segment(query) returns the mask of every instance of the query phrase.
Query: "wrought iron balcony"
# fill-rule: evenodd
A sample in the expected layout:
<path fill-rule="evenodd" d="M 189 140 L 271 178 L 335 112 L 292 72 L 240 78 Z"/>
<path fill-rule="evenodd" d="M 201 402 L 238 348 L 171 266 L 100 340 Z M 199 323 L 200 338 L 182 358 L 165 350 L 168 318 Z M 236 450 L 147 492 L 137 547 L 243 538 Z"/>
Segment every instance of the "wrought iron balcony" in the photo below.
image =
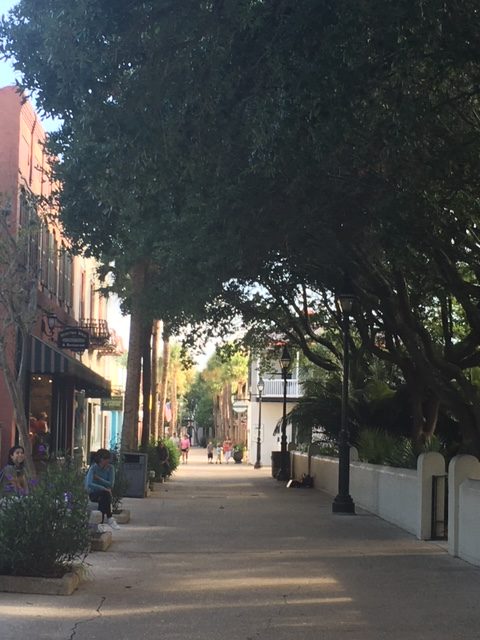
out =
<path fill-rule="evenodd" d="M 110 342 L 110 333 L 107 321 L 98 319 L 91 319 L 81 318 L 78 325 L 89 332 L 90 336 L 90 348 L 95 349 L 105 348 Z"/>

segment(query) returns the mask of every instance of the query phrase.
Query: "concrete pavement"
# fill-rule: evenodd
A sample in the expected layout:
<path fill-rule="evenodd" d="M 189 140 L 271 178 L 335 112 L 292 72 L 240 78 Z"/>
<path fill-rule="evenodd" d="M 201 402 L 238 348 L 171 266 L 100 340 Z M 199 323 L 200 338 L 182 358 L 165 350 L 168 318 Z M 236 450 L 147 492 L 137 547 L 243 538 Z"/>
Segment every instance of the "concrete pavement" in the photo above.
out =
<path fill-rule="evenodd" d="M 191 450 L 189 464 L 181 466 L 172 480 L 160 486 L 146 499 L 125 499 L 125 506 L 132 510 L 132 522 L 114 533 L 114 542 L 109 551 L 88 556 L 90 578 L 71 597 L 0 594 L 0 640 L 95 640 L 101 638 L 109 640 L 159 639 L 168 640 L 310 640 L 348 638 L 355 640 L 460 640 L 479 636 L 480 569 L 450 557 L 439 544 L 418 541 L 394 526 L 364 512 L 354 516 L 331 515 L 331 497 L 309 489 L 289 489 L 271 478 L 269 467 L 257 471 L 245 464 L 206 465 L 206 450 Z"/>

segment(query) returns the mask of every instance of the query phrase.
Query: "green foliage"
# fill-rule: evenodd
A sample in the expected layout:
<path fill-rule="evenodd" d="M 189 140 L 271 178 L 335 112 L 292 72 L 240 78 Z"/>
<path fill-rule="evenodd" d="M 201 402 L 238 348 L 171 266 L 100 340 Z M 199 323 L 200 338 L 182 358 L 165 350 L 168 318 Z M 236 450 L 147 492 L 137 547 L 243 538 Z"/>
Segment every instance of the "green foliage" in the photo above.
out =
<path fill-rule="evenodd" d="M 127 275 L 133 262 L 148 257 L 151 269 L 146 308 L 172 314 L 183 325 L 208 309 L 224 323 L 236 312 L 255 323 L 264 338 L 274 329 L 304 350 L 317 365 L 334 371 L 342 351 L 324 335 L 324 318 L 332 327 L 341 321 L 331 303 L 333 293 L 348 272 L 362 307 L 354 312 L 358 332 L 352 362 L 366 351 L 401 370 L 409 399 L 417 400 L 413 429 L 431 433 L 432 399 L 442 403 L 464 431 L 464 447 L 480 453 L 480 393 L 470 378 L 470 368 L 480 365 L 478 194 L 480 187 L 480 131 L 477 120 L 480 92 L 477 75 L 479 14 L 476 2 L 446 3 L 442 0 L 414 4 L 409 0 L 261 2 L 97 3 L 93 12 L 91 0 L 22 0 L 1 25 L 2 53 L 15 56 L 26 86 L 38 93 L 40 103 L 47 113 L 62 116 L 64 123 L 51 148 L 60 159 L 55 176 L 65 183 L 59 196 L 64 224 L 78 246 L 115 265 L 118 291 L 127 299 L 131 292 Z M 310 348 L 311 342 L 326 347 L 328 357 Z M 315 327 L 310 320 L 324 316 Z M 352 393 L 359 407 L 366 405 Z"/>
<path fill-rule="evenodd" d="M 169 461 L 171 473 L 172 473 L 178 468 L 180 461 L 180 452 L 177 446 L 174 441 L 173 442 L 170 438 L 165 440 L 165 444 L 169 452 Z"/>
<path fill-rule="evenodd" d="M 212 431 L 214 423 L 213 418 L 214 411 L 213 398 L 213 392 L 208 382 L 204 380 L 202 374 L 197 373 L 195 379 L 186 393 L 186 401 L 188 409 L 190 415 L 195 415 L 195 419 L 198 425 L 200 425 L 205 429 L 207 433 Z"/>
<path fill-rule="evenodd" d="M 417 450 L 410 439 L 405 437 L 395 437 L 379 429 L 364 429 L 360 433 L 356 442 L 360 460 L 366 462 L 373 464 L 386 465 L 395 467 L 415 469 L 417 465 L 417 459 L 419 454 L 431 451 L 442 452 L 443 448 L 439 439 L 434 436 L 424 445 Z"/>
<path fill-rule="evenodd" d="M 70 465 L 50 464 L 39 479 L 38 484 L 31 483 L 31 489 L 28 495 L 21 497 L 10 495 L 3 500 L 0 509 L 0 573 L 12 575 L 23 575 L 53 577 L 59 577 L 71 568 L 74 563 L 81 561 L 88 552 L 90 541 L 87 506 L 88 499 L 83 484 L 83 478 L 79 472 Z"/>
<path fill-rule="evenodd" d="M 115 480 L 114 484 L 112 488 L 112 509 L 114 513 L 118 513 L 121 509 L 122 500 L 127 490 L 128 486 L 128 481 L 126 476 L 124 472 L 123 465 L 120 461 L 115 466 Z"/>
<path fill-rule="evenodd" d="M 387 466 L 416 469 L 418 455 L 415 451 L 412 441 L 404 436 L 395 440 L 390 451 L 388 451 L 384 462 Z"/>
<path fill-rule="evenodd" d="M 202 427 L 207 433 L 212 431 L 214 426 L 214 395 L 219 392 L 228 384 L 232 384 L 232 387 L 240 382 L 246 382 L 248 375 L 248 357 L 240 351 L 235 349 L 234 345 L 230 344 L 225 350 L 216 352 L 209 358 L 206 369 L 197 374 L 186 394 L 186 401 L 189 413 L 195 416 L 196 423 Z"/>
<path fill-rule="evenodd" d="M 395 438 L 379 429 L 364 429 L 359 434 L 355 443 L 359 453 L 359 457 L 361 461 L 373 464 L 385 464 L 386 459 L 389 457 L 395 446 Z"/>
<path fill-rule="evenodd" d="M 147 454 L 148 464 L 148 471 L 154 471 L 156 482 L 161 479 L 163 471 L 162 466 L 159 461 L 156 448 L 159 441 L 151 440 L 146 448 L 140 446 L 139 450 Z M 180 462 L 180 453 L 178 448 L 174 442 L 170 439 L 165 439 L 164 443 L 168 450 L 169 454 L 170 476 L 177 469 Z"/>
<path fill-rule="evenodd" d="M 338 448 L 335 442 L 323 441 L 317 441 L 310 444 L 311 445 L 305 444 L 303 447 L 303 451 L 308 453 L 308 452 L 312 455 L 335 456 L 338 456 Z"/>

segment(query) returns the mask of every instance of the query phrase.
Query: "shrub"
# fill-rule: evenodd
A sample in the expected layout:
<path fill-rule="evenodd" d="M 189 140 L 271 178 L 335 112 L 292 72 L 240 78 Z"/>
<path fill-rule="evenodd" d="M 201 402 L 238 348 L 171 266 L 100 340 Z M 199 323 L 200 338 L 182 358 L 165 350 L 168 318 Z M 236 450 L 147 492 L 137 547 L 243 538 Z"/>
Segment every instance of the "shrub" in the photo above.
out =
<path fill-rule="evenodd" d="M 387 459 L 390 457 L 394 449 L 396 441 L 394 437 L 379 429 L 365 429 L 359 433 L 356 445 L 357 445 L 360 460 L 373 464 L 385 464 Z"/>
<path fill-rule="evenodd" d="M 115 480 L 114 484 L 112 488 L 112 511 L 115 513 L 120 513 L 122 506 L 122 500 L 127 490 L 128 486 L 128 482 L 126 476 L 124 472 L 122 463 L 119 460 L 115 465 Z"/>
<path fill-rule="evenodd" d="M 171 473 L 176 470 L 179 465 L 180 461 L 180 452 L 177 445 L 170 439 L 166 439 L 165 443 L 169 452 L 169 461 L 170 465 Z"/>
<path fill-rule="evenodd" d="M 4 498 L 0 507 L 0 573 L 10 575 L 20 575 L 54 577 L 59 577 L 72 568 L 73 564 L 82 560 L 88 552 L 90 543 L 87 506 L 88 498 L 83 486 L 83 478 L 73 466 L 52 463 L 41 476 L 37 484 L 32 482 L 30 494 L 22 497 L 11 495 Z"/>
<path fill-rule="evenodd" d="M 419 453 L 425 453 L 431 451 L 442 452 L 442 445 L 438 438 L 434 436 L 423 446 L 416 450 L 410 438 L 403 437 L 396 437 L 378 429 L 366 429 L 360 432 L 357 442 L 360 460 L 374 464 L 380 464 L 403 468 L 416 468 Z"/>
<path fill-rule="evenodd" d="M 156 450 L 157 442 L 151 440 L 147 447 L 142 447 L 140 450 L 148 455 L 148 471 L 155 471 L 155 476 L 156 480 L 161 480 L 162 472 Z M 171 439 L 167 439 L 164 441 L 169 453 L 170 474 L 172 474 L 178 466 L 180 459 L 180 453 L 176 444 Z"/>

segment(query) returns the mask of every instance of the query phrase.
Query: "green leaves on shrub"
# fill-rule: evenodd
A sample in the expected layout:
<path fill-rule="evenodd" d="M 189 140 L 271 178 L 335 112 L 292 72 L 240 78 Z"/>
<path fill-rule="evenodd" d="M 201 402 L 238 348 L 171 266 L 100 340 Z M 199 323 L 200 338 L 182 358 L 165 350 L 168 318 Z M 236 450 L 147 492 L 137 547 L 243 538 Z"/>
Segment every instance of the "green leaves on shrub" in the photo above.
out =
<path fill-rule="evenodd" d="M 357 445 L 360 460 L 364 462 L 368 462 L 372 464 L 384 464 L 387 458 L 394 448 L 395 442 L 394 437 L 378 429 L 364 429 L 359 434 L 356 445 Z"/>
<path fill-rule="evenodd" d="M 128 482 L 127 478 L 123 469 L 123 464 L 119 461 L 115 464 L 115 480 L 114 484 L 112 488 L 112 510 L 115 514 L 121 511 L 121 506 L 123 497 L 124 497 L 128 487 Z"/>
<path fill-rule="evenodd" d="M 140 448 L 140 450 L 148 455 L 148 471 L 154 470 L 155 474 L 156 480 L 160 480 L 162 473 L 160 466 L 156 449 L 157 443 L 151 440 L 147 448 Z M 180 457 L 180 453 L 178 448 L 174 442 L 170 439 L 166 439 L 164 442 L 168 450 L 169 454 L 170 470 L 172 474 L 179 465 Z"/>
<path fill-rule="evenodd" d="M 396 437 L 379 429 L 364 429 L 359 434 L 356 445 L 358 449 L 360 460 L 374 464 L 379 464 L 403 468 L 416 468 L 418 454 L 429 451 L 441 451 L 441 443 L 434 435 L 420 450 L 416 450 L 411 440 L 405 437 Z"/>
<path fill-rule="evenodd" d="M 60 577 L 88 553 L 90 541 L 87 507 L 88 498 L 83 486 L 83 477 L 70 465 L 52 465 L 40 476 L 38 483 L 32 483 L 29 495 L 22 497 L 11 495 L 3 499 L 0 506 L 0 574 L 54 577 Z"/>

